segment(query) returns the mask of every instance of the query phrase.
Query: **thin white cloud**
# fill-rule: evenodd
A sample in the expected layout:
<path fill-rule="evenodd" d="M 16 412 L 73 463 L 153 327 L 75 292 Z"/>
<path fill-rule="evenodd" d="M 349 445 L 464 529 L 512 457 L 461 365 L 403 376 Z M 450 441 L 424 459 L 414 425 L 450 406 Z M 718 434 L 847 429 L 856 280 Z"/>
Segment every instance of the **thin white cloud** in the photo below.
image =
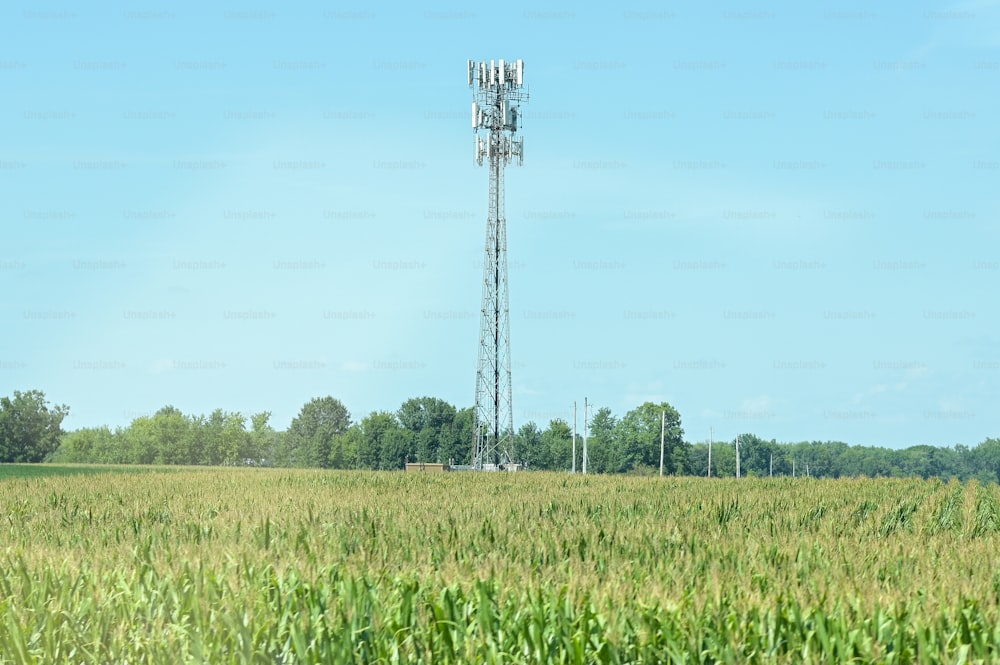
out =
<path fill-rule="evenodd" d="M 752 414 L 764 414 L 771 413 L 775 410 L 776 400 L 770 396 L 766 395 L 761 395 L 745 399 L 740 402 L 740 410 L 745 413 Z"/>
<path fill-rule="evenodd" d="M 853 400 L 854 404 L 859 404 L 867 400 L 872 397 L 885 393 L 889 390 L 889 386 L 886 384 L 874 384 L 862 392 L 855 394 Z"/>
<path fill-rule="evenodd" d="M 154 374 L 160 374 L 173 371 L 175 368 L 175 364 L 173 360 L 160 358 L 154 361 L 150 366 L 150 372 Z"/>

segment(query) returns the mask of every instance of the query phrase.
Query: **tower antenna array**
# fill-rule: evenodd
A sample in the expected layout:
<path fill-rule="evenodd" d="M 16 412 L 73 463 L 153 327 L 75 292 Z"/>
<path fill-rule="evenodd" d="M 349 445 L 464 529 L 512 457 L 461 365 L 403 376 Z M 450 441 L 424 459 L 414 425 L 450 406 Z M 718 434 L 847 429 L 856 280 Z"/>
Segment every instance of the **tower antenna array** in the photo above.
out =
<path fill-rule="evenodd" d="M 528 93 L 523 81 L 524 61 L 480 61 L 468 60 L 468 84 L 473 89 L 472 126 L 475 136 L 475 160 L 480 167 L 485 161 L 489 167 L 489 197 L 485 251 L 474 421 L 473 466 L 479 470 L 497 470 L 515 461 L 512 403 L 505 206 L 504 201 L 504 168 L 516 158 L 518 165 L 523 165 L 524 148 L 523 139 L 517 137 L 520 121 L 520 104 L 528 101 Z"/>

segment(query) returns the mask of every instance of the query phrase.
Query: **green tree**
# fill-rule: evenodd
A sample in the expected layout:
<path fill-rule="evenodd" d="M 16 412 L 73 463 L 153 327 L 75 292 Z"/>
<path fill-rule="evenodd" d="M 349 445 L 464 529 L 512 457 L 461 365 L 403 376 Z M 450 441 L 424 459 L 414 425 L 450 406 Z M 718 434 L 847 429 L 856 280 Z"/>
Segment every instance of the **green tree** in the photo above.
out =
<path fill-rule="evenodd" d="M 338 399 L 328 396 L 323 398 L 316 398 L 305 404 L 289 426 L 285 443 L 288 466 L 315 467 L 328 467 L 331 463 L 331 447 L 334 438 L 347 432 L 351 424 L 350 413 Z"/>
<path fill-rule="evenodd" d="M 400 426 L 387 430 L 381 444 L 381 451 L 379 468 L 385 470 L 397 470 L 405 468 L 406 461 L 414 461 L 416 457 L 413 432 Z"/>
<path fill-rule="evenodd" d="M 543 450 L 542 433 L 533 421 L 529 421 L 521 426 L 515 436 L 515 448 L 517 452 L 518 461 L 528 469 L 547 469 L 546 454 Z"/>
<path fill-rule="evenodd" d="M 541 435 L 540 447 L 546 454 L 546 468 L 550 470 L 570 470 L 572 459 L 572 430 L 569 424 L 563 419 L 557 418 L 551 420 L 548 427 Z"/>
<path fill-rule="evenodd" d="M 126 436 L 128 429 L 119 427 L 114 430 L 108 437 L 102 436 L 96 437 L 93 443 L 91 463 L 113 464 L 118 464 L 127 463 L 129 452 L 125 444 Z"/>
<path fill-rule="evenodd" d="M 768 476 L 770 471 L 771 457 L 773 449 L 770 443 L 751 433 L 740 433 L 739 440 L 741 475 L 764 477 Z"/>
<path fill-rule="evenodd" d="M 330 468 L 339 469 L 354 469 L 359 468 L 358 452 L 361 445 L 362 436 L 359 424 L 354 424 L 345 433 L 334 437 L 331 443 L 330 458 Z"/>
<path fill-rule="evenodd" d="M 32 390 L 27 392 L 14 391 L 13 399 L 6 397 L 0 398 L 0 462 L 34 463 L 42 461 L 58 449 L 61 438 L 65 434 L 60 425 L 70 410 L 66 405 L 50 406 L 42 391 Z"/>
<path fill-rule="evenodd" d="M 1000 438 L 987 438 L 970 451 L 970 473 L 981 482 L 995 483 L 1000 481 Z"/>
<path fill-rule="evenodd" d="M 237 412 L 231 413 L 221 412 L 222 431 L 216 447 L 217 455 L 215 463 L 223 465 L 242 465 L 246 463 L 250 440 L 250 436 L 245 427 L 246 418 Z"/>
<path fill-rule="evenodd" d="M 903 474 L 907 476 L 918 476 L 925 479 L 935 477 L 946 479 L 959 476 L 961 472 L 958 454 L 952 448 L 942 448 L 926 445 L 919 445 L 896 451 L 899 466 Z"/>
<path fill-rule="evenodd" d="M 612 473 L 621 466 L 620 461 L 616 460 L 617 446 L 616 438 L 618 422 L 608 407 L 602 407 L 595 412 L 589 424 L 587 445 L 588 459 L 588 472 L 595 473 Z M 577 454 L 577 469 L 582 470 L 582 442 L 578 431 Z"/>
<path fill-rule="evenodd" d="M 717 440 L 712 443 L 712 477 L 735 477 L 736 469 L 736 458 L 734 441 L 721 441 Z"/>
<path fill-rule="evenodd" d="M 405 444 L 398 435 L 403 429 L 394 413 L 383 411 L 375 411 L 363 419 L 360 424 L 360 438 L 358 442 L 358 460 L 360 468 L 371 469 L 398 468 L 391 465 L 401 456 L 405 456 Z"/>
<path fill-rule="evenodd" d="M 247 458 L 257 465 L 267 464 L 273 455 L 277 440 L 276 432 L 269 423 L 271 412 L 265 411 L 251 416 L 251 429 L 246 454 Z"/>
<path fill-rule="evenodd" d="M 193 444 L 192 429 L 193 424 L 192 420 L 184 416 L 180 410 L 172 406 L 165 406 L 159 410 L 150 418 L 148 430 L 151 440 L 141 447 L 146 451 L 145 455 L 152 455 L 152 462 L 145 461 L 142 463 L 169 464 L 199 464 L 204 463 L 195 453 Z"/>
<path fill-rule="evenodd" d="M 659 462 L 661 423 L 661 414 L 665 414 L 664 451 L 664 473 L 681 474 L 686 473 L 688 464 L 687 453 L 688 444 L 684 441 L 679 412 L 664 401 L 658 404 L 648 402 L 628 412 L 618 425 L 618 444 L 619 450 L 617 460 L 617 472 L 628 472 L 638 465 L 659 468 Z"/>
<path fill-rule="evenodd" d="M 154 426 L 151 416 L 141 416 L 134 419 L 124 431 L 121 440 L 121 462 L 129 464 L 151 464 L 155 462 L 157 453 L 155 445 L 156 438 Z"/>
<path fill-rule="evenodd" d="M 829 455 L 824 452 L 824 443 L 818 441 L 794 443 L 789 446 L 789 453 L 792 460 L 794 475 L 801 477 L 824 477 L 830 472 Z"/>
<path fill-rule="evenodd" d="M 441 399 L 429 397 L 409 398 L 396 413 L 402 427 L 412 433 L 415 444 L 416 461 L 431 462 L 447 462 L 447 458 L 442 458 L 441 454 L 442 446 L 447 444 L 447 440 L 454 437 L 453 425 L 457 412 L 455 407 Z"/>
<path fill-rule="evenodd" d="M 202 443 L 201 448 L 202 454 L 198 464 L 211 465 L 217 465 L 221 463 L 221 452 L 220 448 L 225 428 L 225 421 L 224 414 L 221 409 L 216 409 L 209 416 L 199 419 Z"/>
<path fill-rule="evenodd" d="M 439 443 L 439 457 L 442 463 L 453 464 L 470 464 L 472 455 L 473 435 L 473 409 L 469 407 L 457 411 L 450 427 L 445 427 L 442 432 Z"/>
<path fill-rule="evenodd" d="M 58 449 L 53 454 L 50 461 L 60 463 L 96 463 L 102 461 L 101 456 L 110 445 L 115 435 L 106 425 L 101 427 L 84 428 L 67 433 L 62 438 Z"/>
<path fill-rule="evenodd" d="M 702 476 L 707 476 L 708 468 L 708 456 L 709 442 L 706 440 L 689 444 L 688 453 L 689 475 Z M 718 476 L 716 454 L 719 443 L 713 441 L 712 450 L 713 457 L 712 462 L 712 477 Z"/>

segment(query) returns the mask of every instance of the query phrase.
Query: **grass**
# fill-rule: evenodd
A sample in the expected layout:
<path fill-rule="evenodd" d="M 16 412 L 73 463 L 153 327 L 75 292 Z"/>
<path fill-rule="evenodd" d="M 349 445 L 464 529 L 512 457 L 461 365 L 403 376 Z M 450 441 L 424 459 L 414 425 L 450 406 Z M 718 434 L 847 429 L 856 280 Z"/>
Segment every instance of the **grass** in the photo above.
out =
<path fill-rule="evenodd" d="M 76 464 L 12 464 L 0 464 L 0 482 L 11 479 L 37 478 L 53 476 L 62 476 L 83 474 L 90 475 L 95 474 L 153 472 L 170 472 L 177 469 L 169 467 L 152 467 Z"/>
<path fill-rule="evenodd" d="M 684 662 L 723 663 L 863 662 L 918 663 L 995 661 L 1000 653 L 1000 575 L 991 568 L 1000 538 L 999 487 L 915 480 L 865 480 L 637 478 L 542 474 L 422 474 L 233 469 L 184 469 L 168 474 L 121 468 L 117 473 L 11 478 L 0 484 L 0 662 L 261 663 L 419 662 L 562 663 Z"/>

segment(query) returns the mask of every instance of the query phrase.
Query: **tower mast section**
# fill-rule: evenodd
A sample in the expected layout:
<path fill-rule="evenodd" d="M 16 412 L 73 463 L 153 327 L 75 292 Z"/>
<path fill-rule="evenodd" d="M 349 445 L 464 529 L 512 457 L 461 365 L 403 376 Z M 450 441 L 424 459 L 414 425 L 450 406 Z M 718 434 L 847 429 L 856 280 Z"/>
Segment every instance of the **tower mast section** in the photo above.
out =
<path fill-rule="evenodd" d="M 515 158 L 519 165 L 523 164 L 523 138 L 516 137 L 520 122 L 520 104 L 528 101 L 528 93 L 523 83 L 524 61 L 480 61 L 468 60 L 468 84 L 473 89 L 472 126 L 475 136 L 475 161 L 481 166 L 485 161 L 489 167 L 489 190 L 476 387 L 472 463 L 477 470 L 498 470 L 515 461 L 512 401 L 504 176 L 504 170 Z"/>

